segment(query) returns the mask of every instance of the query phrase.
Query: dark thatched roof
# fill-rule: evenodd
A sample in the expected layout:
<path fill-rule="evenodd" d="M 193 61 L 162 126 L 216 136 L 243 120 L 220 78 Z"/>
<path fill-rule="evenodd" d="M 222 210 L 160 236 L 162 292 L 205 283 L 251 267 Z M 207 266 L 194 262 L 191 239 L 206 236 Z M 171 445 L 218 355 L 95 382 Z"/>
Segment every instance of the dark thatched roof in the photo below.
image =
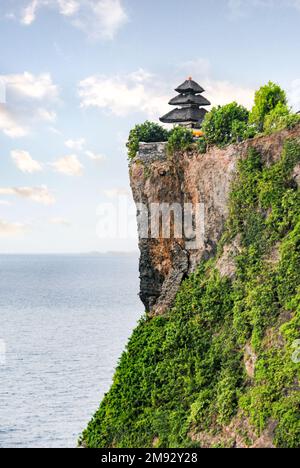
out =
<path fill-rule="evenodd" d="M 168 113 L 159 119 L 164 123 L 174 123 L 191 122 L 202 123 L 203 120 L 207 112 L 205 109 L 200 109 L 196 107 L 187 107 L 182 109 L 177 108 Z"/>
<path fill-rule="evenodd" d="M 211 104 L 205 97 L 201 95 L 197 95 L 190 93 L 188 94 L 182 94 L 177 96 L 170 100 L 169 104 L 172 105 L 183 105 L 192 104 L 200 106 L 207 106 Z"/>
<path fill-rule="evenodd" d="M 177 88 L 174 90 L 177 91 L 179 93 L 189 93 L 189 92 L 194 94 L 203 93 L 205 90 L 198 84 L 194 81 L 190 79 L 187 80 Z"/>

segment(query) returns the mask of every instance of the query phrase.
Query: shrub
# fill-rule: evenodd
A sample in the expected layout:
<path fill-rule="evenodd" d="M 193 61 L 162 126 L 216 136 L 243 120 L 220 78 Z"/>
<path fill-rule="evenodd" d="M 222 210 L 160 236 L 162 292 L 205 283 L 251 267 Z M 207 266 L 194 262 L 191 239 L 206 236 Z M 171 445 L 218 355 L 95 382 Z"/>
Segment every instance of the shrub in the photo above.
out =
<path fill-rule="evenodd" d="M 235 102 L 221 107 L 213 108 L 211 112 L 207 114 L 204 120 L 202 128 L 208 143 L 214 145 L 223 146 L 227 144 L 245 139 L 249 114 L 248 110 L 244 107 L 239 105 Z"/>
<path fill-rule="evenodd" d="M 286 120 L 290 113 L 289 109 L 286 104 L 279 102 L 275 108 L 265 117 L 264 124 L 264 132 L 268 134 L 270 134 L 276 131 L 281 130 L 286 127 Z"/>
<path fill-rule="evenodd" d="M 194 140 L 192 131 L 189 129 L 184 127 L 178 126 L 173 129 L 169 134 L 168 143 L 168 153 L 172 154 L 175 151 L 180 150 L 184 151 L 185 150 L 192 144 Z"/>
<path fill-rule="evenodd" d="M 282 90 L 280 86 L 270 81 L 268 84 L 262 87 L 256 92 L 255 97 L 254 105 L 250 114 L 249 122 L 253 124 L 256 128 L 258 132 L 262 132 L 264 130 L 265 120 L 268 115 L 276 108 L 278 104 L 285 106 L 287 111 L 287 102 L 286 93 Z M 284 109 L 281 107 L 281 111 Z"/>
<path fill-rule="evenodd" d="M 130 131 L 129 138 L 127 143 L 128 153 L 128 157 L 131 161 L 136 155 L 138 151 L 140 142 L 144 142 L 148 143 L 153 142 L 162 142 L 167 141 L 169 132 L 158 124 L 151 122 L 147 121 L 144 123 L 136 126 Z"/>
<path fill-rule="evenodd" d="M 295 114 L 291 114 L 289 108 L 285 104 L 280 103 L 266 116 L 264 124 L 264 131 L 267 135 L 287 128 L 291 128 L 300 122 L 300 115 Z"/>
<path fill-rule="evenodd" d="M 207 150 L 207 142 L 205 138 L 206 137 L 200 137 L 197 141 L 197 148 L 200 154 L 205 154 Z"/>

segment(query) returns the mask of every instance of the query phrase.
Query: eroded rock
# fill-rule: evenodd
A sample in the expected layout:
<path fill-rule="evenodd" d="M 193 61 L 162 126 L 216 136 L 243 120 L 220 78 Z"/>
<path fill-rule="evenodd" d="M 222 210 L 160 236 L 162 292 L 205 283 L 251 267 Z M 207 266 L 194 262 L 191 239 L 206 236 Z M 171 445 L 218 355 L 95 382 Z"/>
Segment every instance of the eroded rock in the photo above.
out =
<path fill-rule="evenodd" d="M 265 137 L 261 137 L 222 149 L 214 147 L 205 154 L 199 154 L 196 148 L 185 152 L 177 152 L 172 158 L 166 152 L 166 143 L 141 143 L 137 157 L 130 164 L 130 179 L 134 199 L 137 204 L 144 204 L 149 214 L 149 227 L 152 221 L 150 208 L 152 204 L 177 204 L 184 210 L 185 204 L 204 204 L 204 239 L 199 247 L 186 247 L 191 235 L 185 232 L 180 238 L 165 238 L 161 234 L 152 239 L 150 228 L 147 232 L 147 238 L 140 233 L 139 245 L 141 252 L 140 268 L 141 284 L 140 296 L 148 312 L 152 314 L 163 313 L 172 306 L 177 291 L 183 278 L 194 270 L 202 259 L 208 259 L 215 254 L 217 245 L 223 233 L 228 214 L 228 204 L 231 184 L 236 174 L 238 160 L 247 157 L 250 147 L 261 153 L 264 161 L 268 166 L 280 159 L 287 138 L 300 138 L 300 125 L 292 130 L 287 130 Z M 231 245 L 225 246 L 222 257 L 218 260 L 217 267 L 222 275 L 233 279 L 235 274 L 234 258 L 239 252 L 239 243 L 236 239 Z M 270 257 L 270 262 L 274 263 L 278 261 L 279 252 L 275 248 Z M 294 169 L 294 177 L 299 186 L 300 170 L 299 165 Z"/>

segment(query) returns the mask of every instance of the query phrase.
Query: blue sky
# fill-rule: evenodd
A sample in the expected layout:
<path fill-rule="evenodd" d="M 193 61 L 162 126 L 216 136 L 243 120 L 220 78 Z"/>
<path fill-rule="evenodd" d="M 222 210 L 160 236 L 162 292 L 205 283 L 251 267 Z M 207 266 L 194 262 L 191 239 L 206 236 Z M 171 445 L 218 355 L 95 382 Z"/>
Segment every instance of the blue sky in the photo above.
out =
<path fill-rule="evenodd" d="M 190 75 L 206 88 L 206 95 L 215 106 L 236 100 L 249 107 L 253 99 L 254 90 L 271 79 L 281 84 L 287 90 L 291 106 L 300 110 L 300 0 L 190 0 L 186 2 L 173 0 L 1 0 L 0 11 L 0 155 L 1 160 L 0 185 L 0 252 L 48 252 L 80 252 L 117 250 L 137 250 L 136 236 L 110 236 L 101 239 L 96 233 L 100 207 L 108 203 L 116 205 L 120 197 L 130 196 L 125 141 L 131 126 L 147 119 L 157 120 L 168 109 L 167 100 L 174 95 L 173 88 Z M 134 208 L 130 205 L 130 226 L 134 232 Z"/>

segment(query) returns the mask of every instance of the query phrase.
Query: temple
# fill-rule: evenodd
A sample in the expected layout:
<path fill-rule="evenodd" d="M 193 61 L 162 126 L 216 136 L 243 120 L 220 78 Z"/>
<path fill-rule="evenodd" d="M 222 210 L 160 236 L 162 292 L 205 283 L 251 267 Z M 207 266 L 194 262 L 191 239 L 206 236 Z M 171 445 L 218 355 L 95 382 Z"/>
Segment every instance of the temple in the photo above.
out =
<path fill-rule="evenodd" d="M 171 123 L 176 124 L 190 128 L 201 128 L 201 125 L 207 112 L 202 106 L 208 106 L 211 104 L 202 94 L 205 90 L 191 78 L 189 78 L 175 90 L 179 95 L 170 100 L 169 104 L 173 106 L 180 106 L 160 118 L 160 121 L 164 123 Z"/>

